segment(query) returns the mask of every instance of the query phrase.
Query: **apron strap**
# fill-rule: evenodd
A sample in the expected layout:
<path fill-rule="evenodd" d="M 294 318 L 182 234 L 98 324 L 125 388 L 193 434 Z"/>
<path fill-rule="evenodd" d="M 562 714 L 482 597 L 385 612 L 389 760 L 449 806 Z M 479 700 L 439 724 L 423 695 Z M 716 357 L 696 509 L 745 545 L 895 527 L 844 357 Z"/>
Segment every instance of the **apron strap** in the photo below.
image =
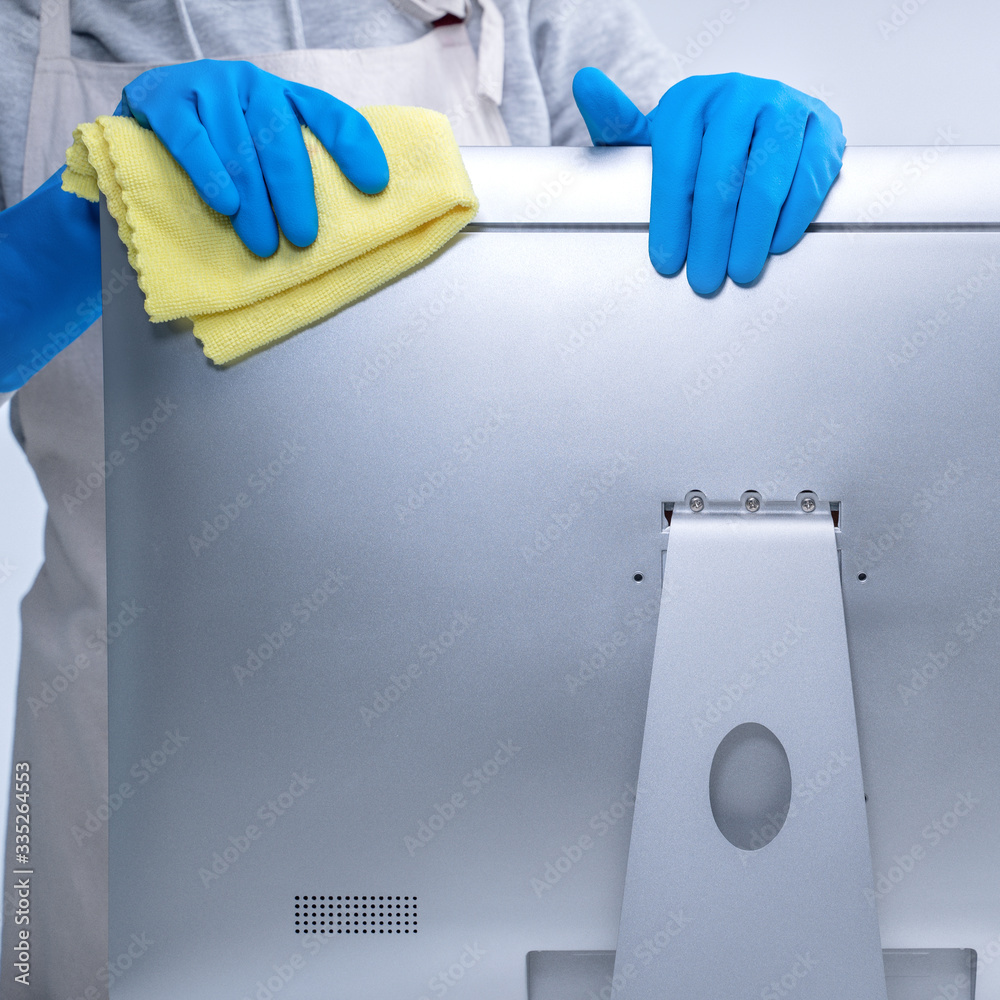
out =
<path fill-rule="evenodd" d="M 477 94 L 490 99 L 498 108 L 502 102 L 505 42 L 504 35 L 504 19 L 494 0 L 478 0 L 483 12 L 482 17 L 478 59 Z M 393 4 L 403 12 L 426 23 L 433 23 L 440 20 L 445 24 L 454 23 L 451 19 L 464 20 L 468 12 L 468 0 L 392 0 Z"/>
<path fill-rule="evenodd" d="M 494 0 L 478 0 L 483 11 L 478 58 L 477 94 L 490 99 L 498 108 L 502 101 L 505 46 L 503 17 Z M 70 0 L 44 0 L 40 19 L 39 56 L 47 58 L 69 58 L 71 54 Z M 468 12 L 468 0 L 392 0 L 400 10 L 426 23 L 449 17 L 464 20 Z M 174 7 L 194 58 L 203 59 L 203 52 L 193 29 L 184 0 L 174 0 Z M 286 0 L 293 43 L 296 48 L 306 48 L 299 4 L 296 0 Z"/>
<path fill-rule="evenodd" d="M 505 50 L 504 19 L 494 0 L 479 0 L 482 11 L 481 33 L 478 56 L 478 85 L 477 90 L 480 95 L 489 98 L 498 108 L 502 102 Z"/>
<path fill-rule="evenodd" d="M 56 59 L 61 58 L 69 58 L 71 54 L 71 28 L 69 0 L 45 0 L 42 5 L 40 16 L 39 35 L 39 57 Z"/>

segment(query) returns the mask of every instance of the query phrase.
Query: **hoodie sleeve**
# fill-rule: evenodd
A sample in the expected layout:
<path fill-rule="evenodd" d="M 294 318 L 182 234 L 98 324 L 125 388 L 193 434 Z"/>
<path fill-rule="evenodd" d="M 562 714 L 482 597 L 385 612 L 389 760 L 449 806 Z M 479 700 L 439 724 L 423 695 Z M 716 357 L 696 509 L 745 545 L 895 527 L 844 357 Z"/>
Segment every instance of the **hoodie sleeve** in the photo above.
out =
<path fill-rule="evenodd" d="M 577 70 L 587 65 L 603 70 L 645 114 L 656 105 L 664 92 L 682 75 L 671 52 L 657 37 L 645 16 L 632 0 L 531 0 L 529 7 L 529 30 L 534 59 L 549 109 L 552 145 L 590 145 L 590 137 L 572 95 L 572 80 Z"/>

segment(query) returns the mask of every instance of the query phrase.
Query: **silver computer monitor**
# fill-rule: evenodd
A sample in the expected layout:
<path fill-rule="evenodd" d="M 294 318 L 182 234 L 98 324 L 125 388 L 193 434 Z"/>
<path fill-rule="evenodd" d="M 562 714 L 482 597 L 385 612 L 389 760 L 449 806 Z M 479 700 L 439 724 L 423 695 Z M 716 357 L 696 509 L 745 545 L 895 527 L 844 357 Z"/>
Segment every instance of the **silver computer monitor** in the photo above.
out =
<path fill-rule="evenodd" d="M 424 265 L 330 318 L 224 369 L 211 365 L 185 325 L 150 325 L 134 281 L 109 299 L 104 316 L 107 449 L 167 401 L 169 413 L 107 479 L 109 609 L 134 600 L 145 610 L 109 646 L 109 790 L 130 789 L 110 815 L 110 960 L 115 963 L 137 933 L 155 942 L 113 974 L 112 998 L 435 998 L 506 1000 L 659 995 L 700 961 L 707 995 L 809 997 L 883 958 L 889 999 L 1000 994 L 1000 774 L 1000 600 L 997 589 L 1000 152 L 957 147 L 930 170 L 914 171 L 907 148 L 855 148 L 811 232 L 749 288 L 730 283 L 709 299 L 653 271 L 648 258 L 649 149 L 463 149 L 482 208 L 474 223 Z M 725 770 L 728 733 L 764 721 L 740 779 L 750 801 L 777 794 L 768 822 L 741 834 L 709 769 Z M 665 917 L 614 959 L 630 870 L 628 913 L 661 906 Z M 767 602 L 782 589 L 825 623 L 817 633 Z M 106 277 L 129 267 L 105 212 L 101 246 Z M 763 926 L 746 936 L 748 886 L 767 896 Z M 826 904 L 851 918 L 839 938 L 824 931 Z M 725 644 L 686 658 L 676 636 Z M 831 757 L 816 769 L 798 752 L 810 739 Z M 826 933 L 830 951 L 800 952 Z"/>

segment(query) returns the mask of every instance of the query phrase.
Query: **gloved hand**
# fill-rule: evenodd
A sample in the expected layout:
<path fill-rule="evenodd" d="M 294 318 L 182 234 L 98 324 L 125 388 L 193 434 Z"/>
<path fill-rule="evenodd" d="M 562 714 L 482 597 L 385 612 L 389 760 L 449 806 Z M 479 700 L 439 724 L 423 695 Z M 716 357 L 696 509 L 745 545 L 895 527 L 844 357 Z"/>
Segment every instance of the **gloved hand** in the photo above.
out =
<path fill-rule="evenodd" d="M 728 275 L 741 284 L 753 281 L 763 269 L 769 252 L 782 254 L 796 244 L 817 212 L 841 167 L 845 143 L 840 120 L 824 103 L 775 81 L 734 74 L 685 78 L 669 89 L 646 116 L 599 70 L 590 66 L 577 72 L 572 85 L 575 99 L 595 145 L 652 145 L 652 166 L 649 253 L 652 264 L 661 274 L 677 274 L 686 259 L 689 285 L 700 294 L 712 294 Z"/>
<path fill-rule="evenodd" d="M 0 295 L 0 392 L 13 392 L 91 325 L 102 312 L 98 205 L 61 190 L 62 168 L 31 194 L 0 214 L 0 274 L 3 280 Z"/>
<path fill-rule="evenodd" d="M 389 183 L 388 167 L 382 147 L 366 119 L 356 110 L 321 90 L 286 81 L 243 61 L 201 61 L 157 68 L 142 74 L 124 88 L 119 111 L 155 133 L 191 179 L 200 196 L 213 210 L 231 217 L 235 231 L 248 248 L 260 257 L 268 257 L 278 249 L 278 226 L 291 243 L 304 248 L 316 240 L 318 224 L 310 160 L 299 126 L 305 123 L 332 156 L 348 180 L 366 194 L 378 193 Z"/>

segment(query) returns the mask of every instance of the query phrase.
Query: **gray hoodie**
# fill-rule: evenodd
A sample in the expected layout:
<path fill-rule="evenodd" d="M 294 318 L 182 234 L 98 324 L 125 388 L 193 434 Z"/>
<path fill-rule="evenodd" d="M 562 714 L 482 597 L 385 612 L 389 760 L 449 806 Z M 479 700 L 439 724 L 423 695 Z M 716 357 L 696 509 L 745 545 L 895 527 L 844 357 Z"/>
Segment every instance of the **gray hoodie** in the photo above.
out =
<path fill-rule="evenodd" d="M 646 112 L 677 77 L 675 63 L 632 0 L 496 0 L 505 20 L 505 69 L 502 114 L 513 145 L 590 145 L 590 139 L 570 93 L 572 77 L 579 68 L 591 64 L 605 71 Z M 291 49 L 290 6 L 295 0 L 83 0 L 81 0 L 72 0 L 72 55 L 98 61 L 151 63 L 188 60 L 194 57 L 180 18 L 184 7 L 206 58 Z M 15 202 L 28 192 L 22 192 L 23 155 L 40 17 L 50 0 L 4 0 L 0 14 L 0 209 Z M 388 0 L 300 0 L 306 45 L 313 48 L 360 48 L 408 43 L 431 29 L 400 11 Z M 481 8 L 472 2 L 468 28 L 473 46 L 478 48 Z"/>

